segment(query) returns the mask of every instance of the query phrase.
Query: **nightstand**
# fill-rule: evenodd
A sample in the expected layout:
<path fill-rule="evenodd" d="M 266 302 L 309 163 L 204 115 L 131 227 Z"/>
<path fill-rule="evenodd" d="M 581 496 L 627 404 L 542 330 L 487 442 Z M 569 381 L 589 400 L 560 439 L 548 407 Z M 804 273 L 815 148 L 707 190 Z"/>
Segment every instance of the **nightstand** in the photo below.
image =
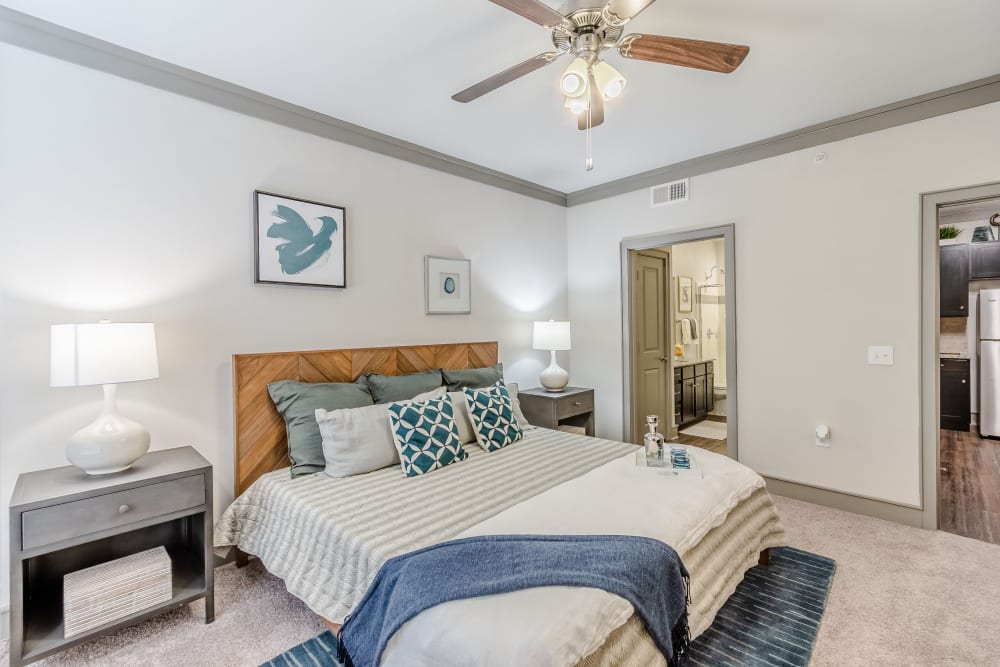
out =
<path fill-rule="evenodd" d="M 94 477 L 72 466 L 20 474 L 10 503 L 10 667 L 18 667 L 203 597 L 206 624 L 214 620 L 212 466 L 190 446 L 148 453 L 126 471 Z M 63 578 L 66 574 L 159 546 L 164 546 L 172 562 L 172 599 L 67 639 L 63 627 Z"/>
<path fill-rule="evenodd" d="M 584 427 L 587 436 L 594 436 L 595 431 L 594 408 L 594 393 L 592 389 L 567 386 L 564 391 L 556 393 L 547 391 L 542 388 L 535 388 L 519 391 L 518 396 L 522 410 L 530 424 L 555 430 L 562 425 Z"/>

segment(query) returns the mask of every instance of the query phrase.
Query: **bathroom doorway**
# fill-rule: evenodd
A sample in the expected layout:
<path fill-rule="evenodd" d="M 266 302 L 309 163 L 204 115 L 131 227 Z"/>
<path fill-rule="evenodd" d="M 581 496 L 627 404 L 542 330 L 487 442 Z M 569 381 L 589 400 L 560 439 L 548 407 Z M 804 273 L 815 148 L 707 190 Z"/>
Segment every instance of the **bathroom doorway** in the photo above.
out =
<path fill-rule="evenodd" d="M 646 428 L 646 415 L 658 415 L 661 432 L 669 441 L 695 446 L 737 458 L 735 422 L 735 314 L 732 298 L 736 284 L 733 272 L 733 227 L 724 227 L 630 239 L 622 241 L 624 324 L 625 439 L 641 444 Z"/>

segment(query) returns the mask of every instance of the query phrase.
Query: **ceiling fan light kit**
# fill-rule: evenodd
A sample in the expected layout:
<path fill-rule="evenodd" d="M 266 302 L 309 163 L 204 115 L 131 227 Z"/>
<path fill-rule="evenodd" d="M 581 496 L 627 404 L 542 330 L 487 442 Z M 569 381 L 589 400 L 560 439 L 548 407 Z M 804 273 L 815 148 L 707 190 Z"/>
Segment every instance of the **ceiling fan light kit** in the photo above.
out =
<path fill-rule="evenodd" d="M 587 170 L 592 169 L 590 130 L 604 122 L 604 102 L 619 97 L 626 86 L 625 76 L 599 57 L 604 50 L 615 49 L 625 58 L 687 67 L 723 73 L 732 73 L 749 54 L 749 46 L 643 34 L 622 35 L 624 26 L 655 0 L 609 0 L 605 6 L 579 9 L 565 16 L 538 0 L 489 0 L 496 4 L 534 22 L 551 31 L 555 51 L 540 54 L 478 83 L 452 96 L 455 101 L 467 103 L 544 66 L 567 54 L 576 56 L 560 77 L 558 86 L 565 99 L 564 106 L 578 117 L 578 129 L 587 131 Z"/>

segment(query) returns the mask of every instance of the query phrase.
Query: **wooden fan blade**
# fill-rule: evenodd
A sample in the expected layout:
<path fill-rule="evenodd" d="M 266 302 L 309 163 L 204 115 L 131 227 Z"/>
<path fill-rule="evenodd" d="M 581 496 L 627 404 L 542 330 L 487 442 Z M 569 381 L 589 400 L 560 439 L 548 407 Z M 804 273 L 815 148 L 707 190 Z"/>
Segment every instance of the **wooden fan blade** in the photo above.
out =
<path fill-rule="evenodd" d="M 652 4 L 655 0 L 610 0 L 603 10 L 603 14 L 608 24 L 615 26 L 621 26 L 627 23 L 642 11 Z"/>
<path fill-rule="evenodd" d="M 589 72 L 589 106 L 590 110 L 589 123 L 589 127 L 596 127 L 605 121 L 603 98 L 596 84 L 595 78 L 592 71 Z M 585 130 L 588 128 L 588 115 L 586 110 L 578 115 L 578 129 Z"/>
<path fill-rule="evenodd" d="M 573 24 L 563 15 L 537 0 L 490 0 L 490 1 L 538 24 L 551 30 L 563 28 L 569 29 Z"/>
<path fill-rule="evenodd" d="M 503 71 L 453 95 L 452 99 L 458 102 L 467 103 L 512 81 L 543 67 L 563 54 L 559 52 L 546 52 L 538 55 Z"/>
<path fill-rule="evenodd" d="M 653 35 L 631 34 L 624 37 L 619 43 L 619 52 L 624 57 L 724 73 L 730 73 L 739 67 L 750 51 L 748 46 Z"/>

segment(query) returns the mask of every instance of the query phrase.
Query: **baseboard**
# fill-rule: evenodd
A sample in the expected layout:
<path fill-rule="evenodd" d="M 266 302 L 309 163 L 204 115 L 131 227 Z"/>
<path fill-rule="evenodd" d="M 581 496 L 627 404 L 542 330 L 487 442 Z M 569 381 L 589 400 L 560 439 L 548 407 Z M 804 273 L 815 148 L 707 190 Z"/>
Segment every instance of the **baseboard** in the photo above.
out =
<path fill-rule="evenodd" d="M 767 487 L 771 493 L 836 509 L 878 518 L 915 527 L 922 527 L 923 512 L 919 509 L 810 486 L 765 476 Z"/>

